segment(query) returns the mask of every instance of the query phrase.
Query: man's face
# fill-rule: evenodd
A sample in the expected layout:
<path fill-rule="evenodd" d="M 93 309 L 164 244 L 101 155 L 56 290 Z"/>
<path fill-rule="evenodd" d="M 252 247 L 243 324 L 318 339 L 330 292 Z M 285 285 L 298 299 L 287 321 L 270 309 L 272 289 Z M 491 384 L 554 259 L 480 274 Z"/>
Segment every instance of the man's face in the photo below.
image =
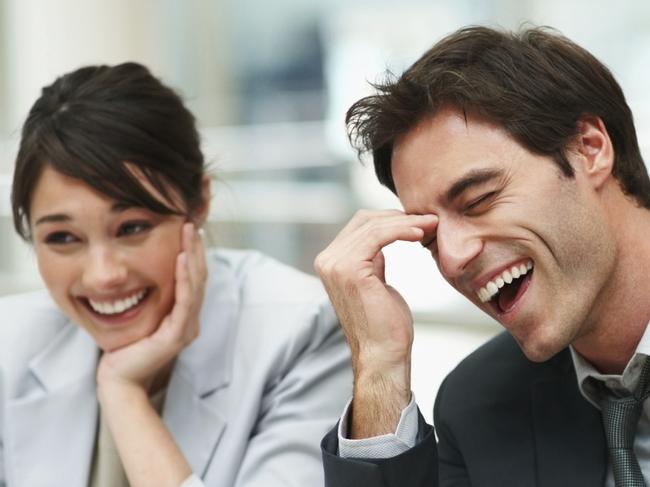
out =
<path fill-rule="evenodd" d="M 395 143 L 392 170 L 397 191 L 406 213 L 439 215 L 439 222 L 435 234 L 425 235 L 423 242 L 431 251 L 441 273 L 452 286 L 509 330 L 530 360 L 546 360 L 575 340 L 595 331 L 599 308 L 615 266 L 616 258 L 614 235 L 605 220 L 598 195 L 583 172 L 577 167 L 575 178 L 564 177 L 552 159 L 533 154 L 516 142 L 503 130 L 487 121 L 447 109 L 422 122 Z M 578 153 L 568 155 L 570 161 L 579 160 Z"/>

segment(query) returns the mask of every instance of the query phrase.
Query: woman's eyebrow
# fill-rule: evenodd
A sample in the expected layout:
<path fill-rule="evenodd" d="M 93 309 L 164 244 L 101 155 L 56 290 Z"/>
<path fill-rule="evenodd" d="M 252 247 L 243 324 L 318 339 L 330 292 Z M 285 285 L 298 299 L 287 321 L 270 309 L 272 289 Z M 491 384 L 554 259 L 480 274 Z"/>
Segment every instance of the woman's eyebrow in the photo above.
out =
<path fill-rule="evenodd" d="M 123 202 L 115 202 L 111 207 L 111 213 L 121 213 L 131 208 L 135 208 L 133 204 L 131 204 Z"/>
<path fill-rule="evenodd" d="M 48 214 L 38 218 L 33 225 L 37 225 L 45 223 L 55 223 L 68 222 L 74 220 L 71 216 L 65 213 L 57 213 L 53 214 Z M 134 205 L 126 203 L 121 202 L 117 202 L 112 205 L 110 209 L 111 213 L 121 213 L 131 208 L 134 208 Z"/>
<path fill-rule="evenodd" d="M 68 215 L 63 213 L 58 213 L 56 214 L 49 214 L 42 217 L 37 220 L 34 225 L 37 225 L 45 223 L 62 222 L 68 222 L 73 219 Z"/>

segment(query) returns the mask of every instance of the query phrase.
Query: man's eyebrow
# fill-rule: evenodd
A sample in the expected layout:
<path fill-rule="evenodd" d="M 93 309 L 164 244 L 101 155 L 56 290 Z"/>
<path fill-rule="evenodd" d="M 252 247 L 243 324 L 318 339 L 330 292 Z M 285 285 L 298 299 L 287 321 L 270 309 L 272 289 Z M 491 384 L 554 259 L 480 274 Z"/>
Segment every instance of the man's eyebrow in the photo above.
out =
<path fill-rule="evenodd" d="M 37 225 L 45 223 L 52 223 L 69 222 L 73 220 L 71 216 L 65 213 L 57 213 L 53 214 L 49 214 L 42 217 L 35 221 L 34 225 Z M 117 202 L 111 206 L 110 213 L 121 213 L 133 207 L 133 205 L 126 203 Z"/>
<path fill-rule="evenodd" d="M 481 184 L 493 179 L 501 177 L 503 175 L 503 171 L 499 169 L 487 169 L 475 169 L 471 170 L 454 183 L 452 185 L 446 194 L 446 199 L 448 203 L 450 203 L 461 195 L 464 191 L 473 186 Z"/>

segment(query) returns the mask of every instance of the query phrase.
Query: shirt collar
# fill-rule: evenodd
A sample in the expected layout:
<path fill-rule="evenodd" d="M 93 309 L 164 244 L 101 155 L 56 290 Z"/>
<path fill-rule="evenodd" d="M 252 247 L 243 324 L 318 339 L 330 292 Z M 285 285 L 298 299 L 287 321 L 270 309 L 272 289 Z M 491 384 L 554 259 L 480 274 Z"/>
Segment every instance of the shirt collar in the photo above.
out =
<path fill-rule="evenodd" d="M 570 346 L 570 350 L 577 378 L 579 389 L 582 395 L 591 403 L 598 408 L 598 392 L 593 384 L 594 380 L 602 381 L 609 388 L 616 392 L 630 392 L 634 390 L 639 379 L 640 372 L 643 364 L 647 357 L 650 356 L 650 326 L 647 326 L 636 349 L 634 354 L 626 366 L 622 374 L 603 374 L 597 371 L 593 365 Z"/>

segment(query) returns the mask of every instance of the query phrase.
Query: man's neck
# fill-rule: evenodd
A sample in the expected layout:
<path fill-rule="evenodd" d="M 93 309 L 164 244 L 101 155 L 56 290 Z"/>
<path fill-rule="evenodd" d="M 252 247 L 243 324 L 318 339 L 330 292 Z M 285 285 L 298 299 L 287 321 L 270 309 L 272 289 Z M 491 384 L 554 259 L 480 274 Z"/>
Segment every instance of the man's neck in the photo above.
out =
<path fill-rule="evenodd" d="M 650 234 L 650 210 L 636 207 L 625 200 L 612 210 L 617 238 L 617 264 L 607 286 L 600 295 L 589 319 L 588 331 L 573 342 L 574 349 L 588 360 L 602 373 L 621 374 L 634 354 L 650 320 L 650 285 L 648 277 L 650 273 L 650 243 L 647 239 Z"/>

